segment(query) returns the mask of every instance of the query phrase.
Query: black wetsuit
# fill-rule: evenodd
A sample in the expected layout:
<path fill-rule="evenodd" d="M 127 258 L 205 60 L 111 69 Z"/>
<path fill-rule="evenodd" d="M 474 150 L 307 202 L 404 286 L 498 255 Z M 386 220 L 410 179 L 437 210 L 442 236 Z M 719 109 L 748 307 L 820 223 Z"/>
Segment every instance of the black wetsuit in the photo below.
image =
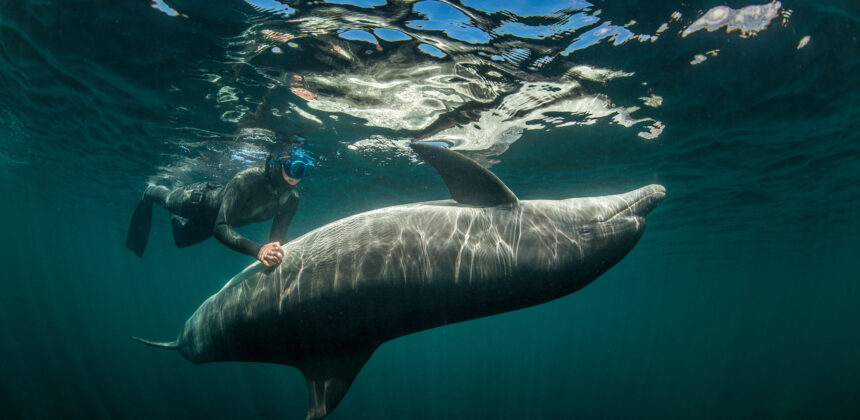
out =
<path fill-rule="evenodd" d="M 172 191 L 162 186 L 150 186 L 144 194 L 144 201 L 159 204 L 173 214 L 172 222 L 175 244 L 181 248 L 198 243 L 214 235 L 220 241 L 232 249 L 256 258 L 262 245 L 246 238 L 237 233 L 234 228 L 256 222 L 261 222 L 274 218 L 268 241 L 284 243 L 289 225 L 298 206 L 298 195 L 292 187 L 278 176 L 276 182 L 270 182 L 263 168 L 250 168 L 236 174 L 226 186 L 210 183 L 195 183 Z"/>

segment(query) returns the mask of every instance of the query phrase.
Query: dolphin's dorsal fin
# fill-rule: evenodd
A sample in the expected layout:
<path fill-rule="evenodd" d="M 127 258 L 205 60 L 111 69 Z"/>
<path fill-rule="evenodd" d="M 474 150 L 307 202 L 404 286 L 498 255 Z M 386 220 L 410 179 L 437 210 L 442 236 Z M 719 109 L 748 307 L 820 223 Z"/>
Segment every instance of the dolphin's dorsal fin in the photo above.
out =
<path fill-rule="evenodd" d="M 419 142 L 413 142 L 409 145 L 429 164 L 434 167 L 442 177 L 453 199 L 460 203 L 486 207 L 490 207 L 507 204 L 511 205 L 519 202 L 511 190 L 494 174 L 470 158 L 443 147 L 431 145 Z"/>
<path fill-rule="evenodd" d="M 356 376 L 375 350 L 375 346 L 371 348 L 328 356 L 319 357 L 297 364 L 298 368 L 302 371 L 306 379 L 309 393 L 309 405 L 306 420 L 316 420 L 324 418 L 338 405 L 345 395 Z"/>

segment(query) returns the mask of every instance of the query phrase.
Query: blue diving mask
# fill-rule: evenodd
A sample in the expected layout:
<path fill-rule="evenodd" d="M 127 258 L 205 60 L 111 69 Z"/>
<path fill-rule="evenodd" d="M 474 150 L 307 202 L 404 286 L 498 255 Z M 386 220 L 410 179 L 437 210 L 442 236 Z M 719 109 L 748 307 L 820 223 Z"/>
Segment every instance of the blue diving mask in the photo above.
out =
<path fill-rule="evenodd" d="M 292 147 L 286 152 L 273 159 L 268 159 L 267 164 L 271 166 L 281 166 L 288 177 L 297 179 L 301 179 L 311 174 L 316 166 L 317 161 L 310 153 L 299 147 Z"/>

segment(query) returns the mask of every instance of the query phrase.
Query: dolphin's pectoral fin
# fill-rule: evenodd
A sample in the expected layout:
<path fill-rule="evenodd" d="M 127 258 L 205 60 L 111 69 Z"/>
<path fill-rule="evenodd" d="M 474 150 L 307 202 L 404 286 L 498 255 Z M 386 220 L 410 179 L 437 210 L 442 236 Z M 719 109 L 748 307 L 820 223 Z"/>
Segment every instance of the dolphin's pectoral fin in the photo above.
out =
<path fill-rule="evenodd" d="M 417 142 L 413 142 L 409 145 L 429 164 L 434 167 L 442 177 L 451 194 L 452 198 L 460 203 L 473 205 L 490 207 L 506 204 L 516 204 L 518 200 L 511 190 L 497 177 L 490 171 L 471 159 L 447 148 Z"/>
<path fill-rule="evenodd" d="M 338 405 L 345 395 L 356 376 L 375 350 L 376 346 L 370 348 L 318 358 L 298 364 L 298 368 L 302 371 L 307 381 L 309 396 L 309 405 L 306 420 L 316 420 L 324 418 Z"/>

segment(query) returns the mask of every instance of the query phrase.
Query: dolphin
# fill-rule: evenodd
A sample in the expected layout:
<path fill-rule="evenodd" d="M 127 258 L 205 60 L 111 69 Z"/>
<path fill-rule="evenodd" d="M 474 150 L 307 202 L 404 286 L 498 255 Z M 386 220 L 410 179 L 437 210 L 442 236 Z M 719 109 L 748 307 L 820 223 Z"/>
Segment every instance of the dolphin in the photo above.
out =
<path fill-rule="evenodd" d="M 494 174 L 471 159 L 444 147 L 415 142 L 410 147 L 440 173 L 454 200 L 423 202 L 377 209 L 332 222 L 283 245 L 285 258 L 279 266 L 268 269 L 256 262 L 238 274 L 193 313 L 174 342 L 157 342 L 131 337 L 147 345 L 175 350 L 195 364 L 222 361 L 247 361 L 284 364 L 299 368 L 307 382 L 310 397 L 306 420 L 323 419 L 339 404 L 361 368 L 381 343 L 419 331 L 532 306 L 565 296 L 586 286 L 619 261 L 631 250 L 643 233 L 647 214 L 663 200 L 666 191 L 661 185 L 651 185 L 619 195 L 558 200 L 519 200 Z"/>

